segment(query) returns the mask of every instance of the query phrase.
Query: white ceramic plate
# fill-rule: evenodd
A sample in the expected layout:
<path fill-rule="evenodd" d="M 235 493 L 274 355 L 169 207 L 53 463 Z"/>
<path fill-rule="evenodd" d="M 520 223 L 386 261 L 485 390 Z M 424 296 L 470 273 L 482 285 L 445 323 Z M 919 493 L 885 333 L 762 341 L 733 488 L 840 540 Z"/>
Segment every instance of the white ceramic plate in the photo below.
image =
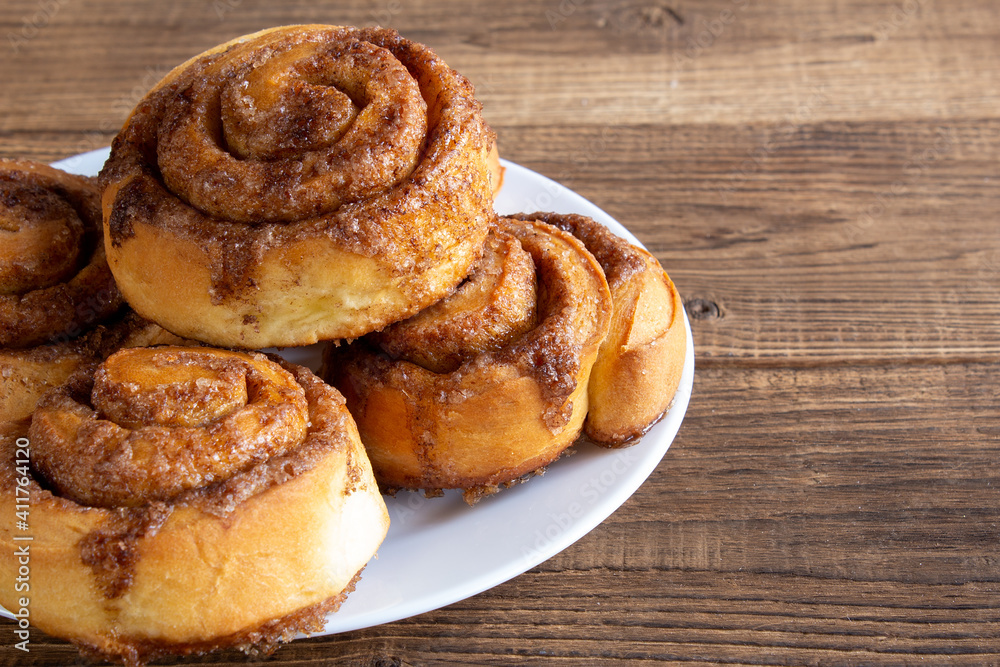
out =
<path fill-rule="evenodd" d="M 634 446 L 613 451 L 590 445 L 576 445 L 574 454 L 552 463 L 545 474 L 468 506 L 456 491 L 432 500 L 408 491 L 386 499 L 391 519 L 390 530 L 378 553 L 365 570 L 357 588 L 337 613 L 331 615 L 322 634 L 345 632 L 403 619 L 457 602 L 513 578 L 562 551 L 596 527 L 632 495 L 658 465 L 678 431 L 689 402 L 694 372 L 694 358 L 690 327 L 685 315 L 688 352 L 679 388 L 670 412 Z M 636 244 L 637 240 L 615 220 L 587 200 L 551 180 L 518 165 L 507 162 L 503 188 L 495 205 L 499 213 L 550 211 L 588 215 Z M 108 154 L 107 148 L 59 161 L 54 166 L 79 174 L 96 175 Z M 317 369 L 319 361 L 318 346 L 281 352 L 291 361 Z"/>

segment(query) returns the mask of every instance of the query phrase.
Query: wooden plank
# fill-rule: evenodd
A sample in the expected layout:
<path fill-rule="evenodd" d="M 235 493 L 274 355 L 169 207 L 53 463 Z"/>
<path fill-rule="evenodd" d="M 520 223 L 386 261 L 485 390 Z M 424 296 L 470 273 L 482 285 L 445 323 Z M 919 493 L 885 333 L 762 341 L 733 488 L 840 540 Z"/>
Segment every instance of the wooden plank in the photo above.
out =
<path fill-rule="evenodd" d="M 790 117 L 817 122 L 829 120 L 990 117 L 996 102 L 991 94 L 1000 65 L 995 22 L 968 3 L 964 12 L 926 1 L 908 0 L 920 7 L 895 26 L 891 18 L 900 5 L 892 2 L 832 4 L 820 15 L 795 9 L 795 3 L 754 3 L 747 0 L 714 0 L 676 10 L 685 21 L 663 18 L 644 23 L 634 8 L 612 3 L 583 3 L 561 23 L 552 24 L 545 14 L 560 6 L 537 7 L 526 26 L 514 22 L 525 13 L 510 15 L 487 4 L 488 38 L 455 25 L 456 15 L 469 11 L 446 5 L 419 13 L 400 2 L 399 10 L 357 7 L 325 19 L 370 25 L 380 17 L 409 36 L 433 46 L 451 64 L 478 83 L 499 124 L 610 124 L 626 116 L 634 123 L 778 123 Z M 151 73 L 160 73 L 220 41 L 280 22 L 313 21 L 322 18 L 305 4 L 288 10 L 235 0 L 180 6 L 160 5 L 127 14 L 115 40 L 94 45 L 81 25 L 92 24 L 102 13 L 82 3 L 50 1 L 61 8 L 34 36 L 6 53 L 16 77 L 5 75 L 5 94 L 0 103 L 0 117 L 9 117 L 12 105 L 30 112 L 18 115 L 19 127 L 0 126 L 0 130 L 50 131 L 90 128 L 105 122 L 110 109 Z M 728 11 L 734 17 L 708 45 L 704 33 Z M 6 15 L 26 17 L 37 4 L 30 2 Z M 0 33 L 18 35 L 18 19 L 0 26 Z M 73 99 L 72 113 L 53 113 Z M 233 3 L 231 11 L 212 9 L 227 2 Z M 74 62 L 89 62 L 88 71 L 70 65 Z M 927 39 L 934 39 L 935 49 L 926 49 Z M 581 39 L 589 46 L 580 54 Z"/>
<path fill-rule="evenodd" d="M 902 664 L 933 654 L 936 664 L 983 664 L 1000 656 L 1000 559 L 988 557 L 997 538 L 1000 508 L 986 509 L 980 499 L 995 494 L 1000 410 L 996 367 L 987 364 L 967 366 L 853 367 L 809 369 L 736 369 L 731 366 L 699 371 L 694 403 L 678 439 L 654 475 L 621 510 L 579 543 L 521 577 L 474 598 L 413 619 L 349 635 L 342 641 L 380 647 L 379 657 L 455 661 L 561 659 L 577 664 L 599 664 L 600 660 L 671 660 L 749 663 L 766 658 L 769 664 L 861 663 Z M 340 640 L 319 639 L 288 647 L 302 655 L 347 650 Z M 428 635 L 436 638 L 432 653 L 419 640 Z M 738 392 L 740 402 L 725 400 Z"/>
<path fill-rule="evenodd" d="M 993 24 L 978 20 L 973 4 L 951 12 L 924 2 L 910 15 L 893 3 L 829 5 L 816 16 L 789 3 L 769 7 L 720 1 L 675 9 L 680 17 L 629 14 L 636 9 L 612 3 L 582 4 L 556 21 L 541 8 L 497 16 L 496 31 L 486 41 L 449 28 L 454 7 L 406 6 L 348 10 L 347 19 L 437 28 L 442 50 L 477 82 L 505 155 L 577 189 L 631 228 L 663 260 L 697 317 L 696 343 L 702 363 L 735 355 L 759 363 L 835 363 L 848 359 L 982 359 L 999 351 L 1000 238 L 980 222 L 994 213 L 1000 126 L 982 105 L 1000 62 L 989 38 Z M 4 154 L 53 158 L 106 145 L 134 103 L 172 65 L 232 31 L 256 29 L 244 21 L 268 22 L 269 10 L 252 3 L 235 3 L 205 27 L 207 8 L 150 9 L 120 18 L 125 39 L 100 45 L 97 56 L 75 25 L 101 17 L 69 2 L 14 59 L 17 72 L 0 104 Z M 736 6 L 742 13 L 690 62 L 670 61 L 664 56 L 712 24 L 712 17 Z M 581 59 L 573 49 L 581 34 L 619 46 L 608 54 L 598 48 Z M 83 72 L 65 65 L 86 56 L 104 65 Z M 877 35 L 874 41 L 850 40 L 866 26 Z M 812 59 L 796 58 L 793 48 L 819 49 Z M 308 19 L 306 5 L 296 5 L 288 19 Z M 60 153 L 52 145 L 64 136 L 70 150 Z M 773 15 L 781 10 L 786 26 L 777 31 Z M 38 5 L 28 2 L 13 11 L 22 15 Z M 778 43 L 791 30 L 802 41 Z M 523 30 L 513 30 L 514 19 L 526 20 Z M 926 39 L 939 46 L 927 56 Z M 80 101 L 80 87 L 95 91 Z M 858 89 L 878 81 L 880 90 Z"/>
<path fill-rule="evenodd" d="M 509 158 L 554 178 L 592 200 L 633 231 L 655 253 L 677 283 L 694 317 L 696 351 L 701 364 L 736 357 L 759 363 L 838 363 L 850 360 L 954 360 L 995 358 L 1000 346 L 1000 233 L 984 222 L 998 207 L 996 154 L 1000 154 L 1000 124 L 994 121 L 946 123 L 841 123 L 765 126 L 643 126 L 498 128 L 501 148 Z"/>
<path fill-rule="evenodd" d="M 278 649 L 281 664 L 480 664 L 499 661 L 521 665 L 534 660 L 598 665 L 611 661 L 668 660 L 747 664 L 796 664 L 838 663 L 901 664 L 933 656 L 935 664 L 980 665 L 1000 657 L 1000 642 L 997 601 L 1000 595 L 997 584 L 887 586 L 805 577 L 680 571 L 530 573 L 472 599 L 401 622 L 337 636 L 300 640 Z M 75 650 L 61 641 L 37 638 L 47 656 L 34 665 L 73 665 Z M 187 665 L 244 664 L 247 659 L 236 651 L 183 661 Z M 0 656 L 0 665 L 27 664 L 14 662 L 7 646 Z"/>

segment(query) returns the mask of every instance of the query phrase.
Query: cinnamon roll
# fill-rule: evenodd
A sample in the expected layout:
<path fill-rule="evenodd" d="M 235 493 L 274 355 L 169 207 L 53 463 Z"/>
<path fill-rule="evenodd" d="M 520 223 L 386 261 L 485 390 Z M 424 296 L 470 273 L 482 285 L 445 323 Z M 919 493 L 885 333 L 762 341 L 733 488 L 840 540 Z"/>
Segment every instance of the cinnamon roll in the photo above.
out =
<path fill-rule="evenodd" d="M 73 175 L 34 161 L 0 159 L 0 422 L 28 417 L 40 395 L 65 381 L 79 365 L 99 358 L 122 346 L 180 341 L 159 328 L 122 310 L 122 298 L 106 261 L 102 238 L 100 196 L 94 179 Z"/>
<path fill-rule="evenodd" d="M 544 223 L 502 218 L 488 241 L 483 259 L 456 292 L 412 318 L 347 345 L 327 346 L 322 374 L 344 394 L 357 423 L 377 477 L 385 490 L 420 489 L 433 494 L 443 489 L 462 489 L 468 503 L 522 480 L 553 462 L 577 439 L 588 411 L 588 381 L 600 346 L 611 325 L 612 298 L 600 265 L 576 237 Z"/>
<path fill-rule="evenodd" d="M 139 325 L 131 321 L 109 338 L 107 330 L 100 335 L 101 341 L 89 338 L 97 328 L 104 330 L 118 314 L 122 299 L 106 261 L 101 233 L 101 200 L 94 179 L 76 176 L 34 161 L 0 159 L 0 422 L 27 418 L 44 392 L 63 383 L 78 366 L 94 359 L 115 342 L 123 345 Z"/>
<path fill-rule="evenodd" d="M 425 46 L 406 40 L 392 30 L 309 25 L 270 29 L 223 44 L 177 67 L 139 103 L 115 140 L 102 174 L 105 233 L 109 262 L 125 298 L 137 312 L 176 334 L 218 345 L 245 348 L 304 345 L 327 339 L 354 338 L 412 315 L 451 292 L 478 258 L 492 218 L 493 181 L 490 157 L 495 137 L 483 119 L 472 85 Z"/>
<path fill-rule="evenodd" d="M 680 381 L 686 352 L 686 335 L 681 298 L 673 283 L 656 258 L 642 248 L 630 243 L 591 218 L 580 215 L 548 213 L 532 213 L 513 216 L 519 219 L 544 221 L 572 234 L 581 240 L 602 266 L 609 284 L 614 306 L 611 329 L 602 344 L 589 381 L 589 409 L 584 430 L 589 439 L 604 446 L 618 447 L 633 443 L 664 416 L 670 406 Z"/>
<path fill-rule="evenodd" d="M 28 161 L 0 159 L 0 321 L 0 348 L 25 348 L 58 340 L 68 340 L 77 337 L 114 313 L 122 303 L 106 260 L 101 235 L 101 213 L 99 193 L 92 179 L 69 174 L 48 166 Z"/>
<path fill-rule="evenodd" d="M 74 374 L 66 385 L 42 398 L 25 433 L 7 433 L 3 441 L 0 512 L 0 575 L 12 582 L 17 575 L 16 548 L 27 544 L 31 555 L 30 620 L 40 630 L 75 642 L 87 653 L 136 665 L 166 654 L 194 654 L 229 646 L 266 649 L 296 633 L 321 630 L 326 615 L 340 605 L 386 534 L 389 519 L 355 426 L 340 394 L 306 369 L 262 354 L 203 348 L 169 347 L 126 349 Z M 27 525 L 15 523 L 17 497 L 30 497 Z M 0 587 L 0 600 L 9 610 L 18 608 L 13 586 Z"/>

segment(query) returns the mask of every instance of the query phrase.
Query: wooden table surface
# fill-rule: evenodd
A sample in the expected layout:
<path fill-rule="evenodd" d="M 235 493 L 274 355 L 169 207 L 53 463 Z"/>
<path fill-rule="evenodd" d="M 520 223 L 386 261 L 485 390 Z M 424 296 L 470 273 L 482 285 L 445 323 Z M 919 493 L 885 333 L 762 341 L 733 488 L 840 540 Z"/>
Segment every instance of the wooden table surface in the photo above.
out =
<path fill-rule="evenodd" d="M 608 211 L 657 255 L 682 292 L 693 328 L 697 370 L 687 418 L 666 457 L 636 494 L 588 536 L 530 571 L 477 596 L 419 616 L 341 635 L 299 640 L 280 648 L 267 665 L 598 664 L 652 661 L 772 664 L 994 664 L 1000 661 L 1000 237 L 1000 25 L 993 0 L 672 0 L 658 4 L 633 0 L 288 2 L 253 0 L 114 2 L 110 0 L 5 0 L 0 9 L 0 155 L 50 161 L 107 145 L 133 103 L 172 66 L 226 39 L 272 25 L 309 22 L 387 26 L 428 45 L 474 82 L 505 157 L 560 181 Z M 73 647 L 35 632 L 29 654 L 14 650 L 12 624 L 0 623 L 0 665 L 78 665 Z M 245 664 L 234 651 L 184 662 L 193 665 Z"/>

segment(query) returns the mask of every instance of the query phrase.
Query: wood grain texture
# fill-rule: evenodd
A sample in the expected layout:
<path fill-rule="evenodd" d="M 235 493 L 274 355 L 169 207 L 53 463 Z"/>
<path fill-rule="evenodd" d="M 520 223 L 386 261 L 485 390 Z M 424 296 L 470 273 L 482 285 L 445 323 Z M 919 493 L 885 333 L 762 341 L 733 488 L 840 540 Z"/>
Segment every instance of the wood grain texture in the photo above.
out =
<path fill-rule="evenodd" d="M 695 337 L 697 376 L 688 417 L 667 456 L 637 493 L 603 524 L 570 548 L 505 584 L 451 606 L 398 622 L 332 637 L 298 640 L 280 649 L 266 665 L 566 664 L 977 665 L 1000 663 L 1000 228 L 1000 30 L 987 0 L 671 0 L 662 4 L 629 0 L 264 2 L 260 0 L 154 3 L 101 0 L 7 0 L 0 9 L 0 155 L 53 160 L 106 145 L 144 90 L 177 63 L 226 39 L 272 25 L 303 22 L 388 26 L 429 45 L 474 82 L 504 156 L 570 186 L 622 222 L 661 260 L 685 298 Z M 31 654 L 14 650 L 11 623 L 0 624 L 0 666 L 80 664 L 72 647 L 34 632 Z M 221 653 L 182 664 L 231 666 L 248 662 L 238 653 Z"/>

